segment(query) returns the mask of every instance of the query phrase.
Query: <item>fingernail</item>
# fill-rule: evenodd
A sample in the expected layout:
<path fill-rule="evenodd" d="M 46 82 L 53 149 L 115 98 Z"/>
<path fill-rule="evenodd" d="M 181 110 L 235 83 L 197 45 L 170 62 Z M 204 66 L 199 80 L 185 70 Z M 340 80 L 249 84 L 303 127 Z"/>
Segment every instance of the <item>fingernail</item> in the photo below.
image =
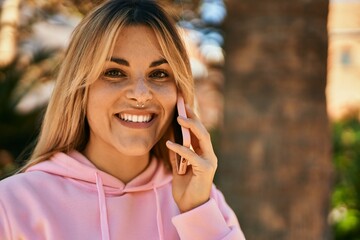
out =
<path fill-rule="evenodd" d="M 166 140 L 166 145 L 174 145 L 174 143 L 172 141 L 168 140 L 167 142 Z"/>

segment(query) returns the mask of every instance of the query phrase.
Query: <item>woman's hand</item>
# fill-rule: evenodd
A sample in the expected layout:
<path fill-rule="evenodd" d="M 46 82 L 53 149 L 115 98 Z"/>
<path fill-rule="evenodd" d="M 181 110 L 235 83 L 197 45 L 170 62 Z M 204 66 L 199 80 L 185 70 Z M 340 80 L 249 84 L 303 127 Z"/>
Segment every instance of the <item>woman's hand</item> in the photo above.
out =
<path fill-rule="evenodd" d="M 217 165 L 217 158 L 213 150 L 210 135 L 199 119 L 189 107 L 186 107 L 188 118 L 186 119 L 179 117 L 177 119 L 180 125 L 186 128 L 189 128 L 191 133 L 191 144 L 194 151 L 188 148 L 170 141 L 167 141 L 166 146 L 172 151 L 187 159 L 191 165 L 188 167 L 185 175 L 178 175 L 176 167 L 176 159 L 175 154 L 170 154 L 170 159 L 173 171 L 173 197 L 181 212 L 185 212 L 197 207 L 208 201 L 210 197 L 210 193 Z"/>

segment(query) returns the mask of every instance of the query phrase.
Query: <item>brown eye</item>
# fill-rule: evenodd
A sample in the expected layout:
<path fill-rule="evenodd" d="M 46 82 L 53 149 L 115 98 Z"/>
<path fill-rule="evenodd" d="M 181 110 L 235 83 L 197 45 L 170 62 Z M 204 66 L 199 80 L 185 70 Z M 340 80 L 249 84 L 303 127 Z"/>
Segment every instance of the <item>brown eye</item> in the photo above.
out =
<path fill-rule="evenodd" d="M 150 74 L 150 78 L 158 79 L 162 79 L 170 77 L 169 76 L 169 75 L 166 71 L 160 70 L 156 70 L 158 71 L 155 71 Z"/>
<path fill-rule="evenodd" d="M 109 69 L 111 70 L 107 70 L 104 72 L 104 76 L 107 77 L 112 78 L 125 77 L 126 75 L 121 71 L 117 69 Z"/>

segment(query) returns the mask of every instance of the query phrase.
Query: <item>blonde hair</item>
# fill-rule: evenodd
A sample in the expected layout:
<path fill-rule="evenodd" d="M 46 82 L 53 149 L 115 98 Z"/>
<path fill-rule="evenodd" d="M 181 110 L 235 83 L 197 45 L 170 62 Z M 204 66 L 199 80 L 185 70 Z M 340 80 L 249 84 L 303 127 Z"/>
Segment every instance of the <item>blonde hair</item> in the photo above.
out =
<path fill-rule="evenodd" d="M 84 18 L 74 31 L 57 78 L 54 90 L 46 111 L 37 143 L 29 160 L 21 171 L 39 162 L 47 160 L 56 152 L 63 152 L 67 153 L 72 150 L 83 151 L 89 139 L 89 128 L 86 117 L 86 107 L 88 100 L 88 88 L 99 77 L 102 72 L 105 61 L 109 58 L 113 50 L 115 41 L 122 28 L 131 25 L 144 25 L 153 29 L 165 57 L 174 73 L 177 86 L 182 93 L 188 105 L 193 106 L 194 98 L 194 84 L 192 78 L 189 60 L 181 37 L 177 30 L 176 26 L 170 17 L 160 5 L 154 1 L 148 0 L 110 0 L 100 5 Z M 163 137 L 153 148 L 153 153 L 163 160 L 168 164 L 168 154 L 165 141 L 171 131 L 171 125 Z"/>

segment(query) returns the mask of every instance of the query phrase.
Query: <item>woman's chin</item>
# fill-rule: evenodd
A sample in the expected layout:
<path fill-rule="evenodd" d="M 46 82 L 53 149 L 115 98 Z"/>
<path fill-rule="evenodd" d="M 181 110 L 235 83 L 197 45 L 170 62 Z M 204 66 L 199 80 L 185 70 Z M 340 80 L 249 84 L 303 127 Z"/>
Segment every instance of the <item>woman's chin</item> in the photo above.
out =
<path fill-rule="evenodd" d="M 117 149 L 119 153 L 123 154 L 122 155 L 134 157 L 148 155 L 151 149 L 151 147 L 147 146 L 143 146 L 140 144 L 135 144 L 133 145 L 128 145 L 124 147 L 120 148 Z"/>

